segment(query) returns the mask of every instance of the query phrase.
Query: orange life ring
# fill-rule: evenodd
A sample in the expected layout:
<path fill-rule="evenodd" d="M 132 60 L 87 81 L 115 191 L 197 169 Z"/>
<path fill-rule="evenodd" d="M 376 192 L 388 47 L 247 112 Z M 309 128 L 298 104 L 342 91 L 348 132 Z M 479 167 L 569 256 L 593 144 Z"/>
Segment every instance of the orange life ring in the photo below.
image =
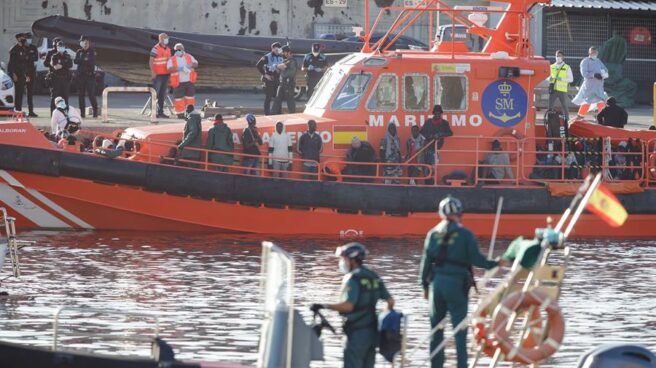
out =
<path fill-rule="evenodd" d="M 656 152 L 649 154 L 648 159 L 648 169 L 650 176 L 652 179 L 656 179 Z"/>
<path fill-rule="evenodd" d="M 477 317 L 478 321 L 473 324 L 473 333 L 476 344 L 483 347 L 483 353 L 489 357 L 493 357 L 498 347 L 498 343 L 494 336 L 490 335 L 484 323 L 481 321 L 486 318 L 485 308 Z M 531 322 L 532 329 L 529 330 L 527 336 L 522 341 L 522 347 L 527 348 L 533 348 L 538 345 L 539 337 L 534 332 L 533 328 L 541 329 L 542 327 L 542 323 L 540 319 L 540 312 L 537 308 L 532 315 Z"/>
<path fill-rule="evenodd" d="M 514 138 L 519 141 L 524 139 L 526 137 L 521 133 L 513 128 L 501 128 L 492 136 L 498 138 L 510 137 Z M 510 161 L 515 161 L 517 158 L 517 154 L 508 152 L 509 154 Z M 499 142 L 503 145 L 505 142 Z M 506 148 L 504 151 L 508 151 Z M 521 154 L 521 148 L 520 151 Z"/>
<path fill-rule="evenodd" d="M 507 359 L 517 363 L 526 364 L 533 364 L 544 360 L 551 356 L 559 349 L 564 337 L 564 320 L 559 307 L 556 302 L 543 293 L 537 290 L 526 292 L 517 292 L 510 294 L 496 310 L 494 319 L 492 323 L 492 329 L 498 346 L 504 354 Z M 506 326 L 511 315 L 516 311 L 527 308 L 532 306 L 545 309 L 548 317 L 548 330 L 545 338 L 537 345 L 533 347 L 515 346 L 510 337 L 510 331 L 506 330 Z"/>

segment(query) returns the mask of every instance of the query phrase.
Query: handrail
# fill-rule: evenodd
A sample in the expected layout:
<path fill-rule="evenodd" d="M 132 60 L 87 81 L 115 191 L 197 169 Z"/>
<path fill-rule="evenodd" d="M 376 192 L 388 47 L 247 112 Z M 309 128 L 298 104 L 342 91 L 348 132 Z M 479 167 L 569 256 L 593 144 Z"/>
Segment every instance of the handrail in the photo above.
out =
<path fill-rule="evenodd" d="M 387 180 L 426 180 L 431 178 L 433 170 L 431 166 L 426 164 L 405 163 L 401 162 L 397 163 L 389 162 L 357 162 L 342 160 L 329 160 L 323 162 L 321 166 L 324 176 L 345 179 L 361 179 L 374 180 L 378 179 Z M 342 172 L 336 173 L 327 172 L 326 170 L 336 165 L 341 166 L 362 166 L 367 167 L 373 166 L 377 169 L 375 175 L 370 175 L 346 174 Z M 412 176 L 387 176 L 383 174 L 381 176 L 381 166 L 384 170 L 385 167 L 394 167 L 409 168 L 414 167 L 423 169 L 424 175 Z"/>
<path fill-rule="evenodd" d="M 24 112 L 20 111 L 8 110 L 0 110 L 0 116 L 7 116 L 14 117 L 17 121 L 18 122 L 25 122 L 25 120 L 26 116 Z"/>

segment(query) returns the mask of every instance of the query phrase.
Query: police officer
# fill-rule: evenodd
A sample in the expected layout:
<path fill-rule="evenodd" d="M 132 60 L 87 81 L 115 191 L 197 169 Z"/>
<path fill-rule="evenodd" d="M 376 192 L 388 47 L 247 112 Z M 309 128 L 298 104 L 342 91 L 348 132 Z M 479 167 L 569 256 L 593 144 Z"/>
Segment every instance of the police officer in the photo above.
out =
<path fill-rule="evenodd" d="M 87 93 L 93 110 L 93 117 L 97 119 L 98 113 L 98 108 L 96 96 L 96 85 L 95 66 L 96 51 L 92 48 L 90 39 L 86 36 L 82 35 L 80 38 L 80 49 L 78 49 L 75 56 L 74 63 L 78 65 L 77 70 L 77 74 L 79 105 L 79 109 L 82 117 L 85 117 L 85 96 Z"/>
<path fill-rule="evenodd" d="M 15 111 L 22 111 L 22 104 L 23 96 L 28 77 L 28 71 L 29 57 L 26 45 L 26 39 L 25 34 L 21 33 L 15 34 L 16 43 L 10 50 L 9 61 L 7 67 L 7 71 L 9 75 L 15 83 L 15 92 L 14 101 Z"/>
<path fill-rule="evenodd" d="M 439 203 L 439 214 L 442 220 L 439 224 L 428 232 L 425 241 L 419 276 L 425 299 L 429 299 L 429 315 L 432 328 L 436 326 L 449 312 L 453 326 L 457 326 L 467 315 L 469 289 L 473 284 L 472 265 L 488 269 L 496 267 L 503 261 L 494 261 L 486 259 L 480 252 L 474 234 L 461 225 L 463 210 L 461 202 L 457 199 L 452 197 L 447 197 Z M 462 328 L 455 336 L 455 340 L 457 352 L 457 368 L 467 368 L 466 329 Z M 438 330 L 431 337 L 430 345 L 431 353 L 443 341 L 443 330 Z M 444 353 L 443 349 L 432 357 L 431 364 L 432 368 L 441 368 L 444 364 Z"/>
<path fill-rule="evenodd" d="M 278 68 L 280 71 L 280 82 L 272 110 L 272 114 L 276 115 L 282 113 L 282 105 L 283 99 L 286 100 L 288 111 L 288 113 L 295 113 L 295 98 L 296 74 L 298 69 L 298 65 L 292 54 L 289 46 L 285 44 L 282 49 L 284 59 L 283 63 L 279 64 Z"/>
<path fill-rule="evenodd" d="M 27 76 L 26 80 L 27 100 L 29 111 L 29 117 L 38 117 L 38 115 L 34 113 L 33 97 L 34 91 L 34 86 L 36 79 L 36 63 L 39 59 L 39 55 L 37 47 L 32 43 L 33 37 L 31 33 L 25 33 L 27 51 L 28 55 Z"/>
<path fill-rule="evenodd" d="M 274 42 L 271 46 L 271 52 L 266 54 L 257 62 L 256 66 L 262 77 L 262 81 L 264 85 L 265 98 L 264 103 L 264 115 L 271 115 L 271 105 L 272 99 L 276 97 L 279 84 L 280 69 L 278 67 L 279 64 L 283 63 L 282 52 L 282 45 L 278 42 Z"/>
<path fill-rule="evenodd" d="M 49 61 L 49 72 L 47 77 L 50 81 L 51 101 L 51 111 L 54 110 L 54 101 L 56 97 L 61 96 L 65 101 L 67 105 L 69 105 L 68 100 L 70 89 L 71 74 L 70 70 L 74 62 L 66 51 L 66 47 L 62 41 L 59 41 L 56 45 L 56 52 L 51 57 Z"/>
<path fill-rule="evenodd" d="M 376 342 L 378 338 L 377 325 L 376 304 L 379 299 L 386 301 L 388 309 L 392 310 L 394 306 L 394 300 L 390 295 L 380 277 L 362 264 L 368 252 L 361 243 L 349 243 L 336 249 L 336 254 L 339 258 L 339 270 L 345 274 L 342 284 L 340 303 L 334 304 L 313 304 L 310 309 L 315 312 L 325 308 L 339 312 L 346 319 L 343 327 L 346 338 L 343 359 L 345 368 L 367 368 L 374 367 Z"/>
<path fill-rule="evenodd" d="M 311 97 L 317 84 L 325 72 L 327 65 L 327 58 L 321 51 L 321 44 L 317 43 L 313 43 L 311 52 L 305 55 L 303 62 L 302 70 L 306 71 L 307 89 L 307 93 L 308 101 Z"/>

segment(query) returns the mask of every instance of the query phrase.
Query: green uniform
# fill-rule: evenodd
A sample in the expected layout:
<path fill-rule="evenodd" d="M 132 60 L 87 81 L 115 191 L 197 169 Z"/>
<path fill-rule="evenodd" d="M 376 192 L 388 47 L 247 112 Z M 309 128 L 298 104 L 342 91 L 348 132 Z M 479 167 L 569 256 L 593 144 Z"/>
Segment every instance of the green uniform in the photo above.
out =
<path fill-rule="evenodd" d="M 234 147 L 233 134 L 229 127 L 224 123 L 217 124 L 208 131 L 207 146 L 207 150 L 213 150 L 229 152 L 234 152 Z M 225 165 L 233 165 L 233 155 L 227 154 L 209 153 L 209 161 L 213 163 Z M 222 171 L 226 168 L 220 168 Z"/>
<path fill-rule="evenodd" d="M 427 234 L 420 269 L 420 282 L 424 290 L 429 289 L 429 313 L 431 324 L 433 328 L 446 316 L 447 310 L 450 314 L 452 323 L 454 327 L 466 318 L 468 306 L 468 292 L 471 285 L 470 265 L 489 269 L 494 268 L 498 262 L 488 260 L 481 254 L 473 233 L 455 222 L 445 221 L 441 222 Z M 467 368 L 466 328 L 455 335 L 458 368 Z M 431 352 L 443 341 L 443 331 L 437 331 L 431 338 L 430 346 Z M 431 366 L 441 368 L 444 364 L 444 348 L 431 360 Z M 436 265 L 440 252 L 442 245 L 447 247 L 444 262 L 440 265 Z"/>
<path fill-rule="evenodd" d="M 351 302 L 354 306 L 354 311 L 342 315 L 345 319 L 344 330 L 346 337 L 346 342 L 344 350 L 344 368 L 366 368 L 373 367 L 375 362 L 375 350 L 378 337 L 377 324 L 376 304 L 379 299 L 388 301 L 391 297 L 383 282 L 376 273 L 363 266 L 362 265 L 345 276 L 343 281 L 341 298 L 340 302 Z"/>
<path fill-rule="evenodd" d="M 201 124 L 201 117 L 199 113 L 194 110 L 187 119 L 183 133 L 183 140 L 178 146 L 182 151 L 181 158 L 188 160 L 200 160 L 200 151 L 196 150 L 184 150 L 185 147 L 201 148 L 201 133 L 202 129 Z"/>

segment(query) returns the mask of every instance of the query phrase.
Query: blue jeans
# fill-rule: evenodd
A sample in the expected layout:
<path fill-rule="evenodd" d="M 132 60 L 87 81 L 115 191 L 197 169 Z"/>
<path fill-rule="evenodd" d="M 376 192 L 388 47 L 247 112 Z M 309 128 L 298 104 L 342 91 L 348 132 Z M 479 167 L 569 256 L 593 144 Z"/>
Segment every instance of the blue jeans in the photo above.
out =
<path fill-rule="evenodd" d="M 152 81 L 153 87 L 157 93 L 157 114 L 164 114 L 164 103 L 167 97 L 168 83 L 169 79 L 169 75 L 157 75 Z"/>
<path fill-rule="evenodd" d="M 245 174 L 250 175 L 254 175 L 259 176 L 260 174 L 260 170 L 258 169 L 260 165 L 260 158 L 246 157 L 243 160 L 243 166 L 248 169 L 245 169 Z"/>

